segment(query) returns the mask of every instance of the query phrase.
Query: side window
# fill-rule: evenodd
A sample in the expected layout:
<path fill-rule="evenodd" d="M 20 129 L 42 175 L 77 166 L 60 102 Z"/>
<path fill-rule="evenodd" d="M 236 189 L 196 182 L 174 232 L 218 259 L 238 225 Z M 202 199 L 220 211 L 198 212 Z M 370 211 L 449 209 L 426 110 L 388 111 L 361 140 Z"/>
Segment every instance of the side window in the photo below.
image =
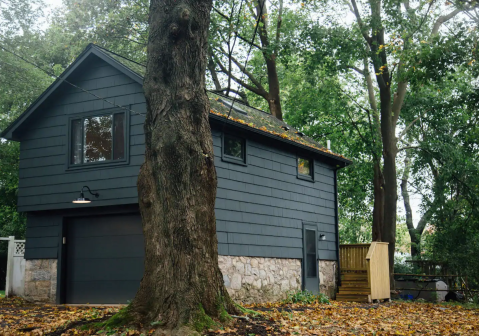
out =
<path fill-rule="evenodd" d="M 119 113 L 105 114 L 71 119 L 70 132 L 70 156 L 69 161 L 70 165 L 81 165 L 93 163 L 119 161 L 126 159 L 126 138 L 125 134 L 126 128 L 124 111 Z"/>
<path fill-rule="evenodd" d="M 223 134 L 222 159 L 224 161 L 241 164 L 246 165 L 246 140 L 243 138 L 235 136 L 228 134 Z"/>
<path fill-rule="evenodd" d="M 311 159 L 306 158 L 298 156 L 297 159 L 297 170 L 298 178 L 304 179 L 312 181 L 314 180 L 314 161 Z"/>

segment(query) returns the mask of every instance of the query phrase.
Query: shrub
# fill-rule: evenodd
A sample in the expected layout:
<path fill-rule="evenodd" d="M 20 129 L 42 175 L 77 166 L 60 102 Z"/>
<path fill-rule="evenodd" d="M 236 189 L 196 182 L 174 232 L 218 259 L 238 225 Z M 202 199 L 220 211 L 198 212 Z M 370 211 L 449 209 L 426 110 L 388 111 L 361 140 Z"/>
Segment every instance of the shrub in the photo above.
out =
<path fill-rule="evenodd" d="M 311 292 L 307 290 L 301 291 L 302 290 L 294 292 L 289 293 L 287 298 L 282 302 L 286 304 L 291 303 L 311 304 L 313 303 L 330 304 L 329 298 L 325 295 L 321 293 L 317 295 L 316 295 Z"/>

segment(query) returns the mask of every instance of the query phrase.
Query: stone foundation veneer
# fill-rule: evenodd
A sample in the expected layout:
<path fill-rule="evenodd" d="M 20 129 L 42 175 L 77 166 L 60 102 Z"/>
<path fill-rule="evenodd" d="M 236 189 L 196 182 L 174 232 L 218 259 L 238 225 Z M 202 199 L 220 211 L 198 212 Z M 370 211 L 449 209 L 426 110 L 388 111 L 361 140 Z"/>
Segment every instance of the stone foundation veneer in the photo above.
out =
<path fill-rule="evenodd" d="M 218 256 L 219 265 L 222 272 L 226 287 L 232 298 L 237 302 L 250 303 L 273 302 L 283 300 L 289 292 L 301 290 L 301 260 L 296 259 L 263 258 L 253 257 Z M 57 282 L 57 259 L 38 259 L 36 260 L 26 260 L 25 275 L 25 286 L 24 297 L 30 301 L 55 303 Z M 337 274 L 338 270 L 336 261 L 319 260 L 320 292 L 331 298 L 335 298 L 337 282 Z"/>
<path fill-rule="evenodd" d="M 323 260 L 319 260 L 318 264 L 319 268 L 320 292 L 326 295 L 331 299 L 336 299 L 336 294 L 337 287 L 338 271 L 337 262 L 335 261 Z"/>
<path fill-rule="evenodd" d="M 222 272 L 226 287 L 233 300 L 247 304 L 252 303 L 279 301 L 287 297 L 287 292 L 301 290 L 301 262 L 297 259 L 287 259 L 225 256 L 219 256 L 219 265 Z"/>
<path fill-rule="evenodd" d="M 29 301 L 55 303 L 56 298 L 57 276 L 57 260 L 53 259 L 37 259 L 35 260 L 26 260 L 25 271 L 25 279 L 24 298 Z"/>

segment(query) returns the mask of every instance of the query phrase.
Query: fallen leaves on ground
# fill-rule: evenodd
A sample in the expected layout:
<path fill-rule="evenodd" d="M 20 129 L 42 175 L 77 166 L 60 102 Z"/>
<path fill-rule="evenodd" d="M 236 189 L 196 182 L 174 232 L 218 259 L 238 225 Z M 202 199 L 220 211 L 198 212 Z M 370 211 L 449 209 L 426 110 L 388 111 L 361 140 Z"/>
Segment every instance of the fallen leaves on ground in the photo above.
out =
<path fill-rule="evenodd" d="M 79 307 L 58 305 L 40 304 L 29 303 L 20 298 L 0 298 L 0 335 L 29 335 L 33 336 L 50 334 L 67 327 L 77 325 L 91 321 L 100 321 L 105 319 L 114 314 L 118 311 L 119 307 Z"/>
<path fill-rule="evenodd" d="M 372 304 L 344 303 L 333 301 L 331 305 L 323 304 L 302 305 L 298 304 L 284 305 L 275 304 L 255 305 L 249 308 L 263 313 L 260 319 L 238 320 L 228 328 L 210 331 L 208 335 L 245 335 L 249 336 L 258 335 L 395 335 L 479 335 L 479 309 L 465 309 L 459 306 L 446 306 L 437 304 L 417 303 L 396 303 Z"/>
<path fill-rule="evenodd" d="M 416 335 L 479 335 L 479 309 L 466 309 L 460 306 L 450 306 L 422 303 L 397 303 L 371 304 L 333 302 L 329 305 L 325 304 L 266 304 L 248 306 L 251 309 L 262 313 L 258 318 L 237 318 L 227 327 L 207 332 L 208 336 L 225 335 L 243 335 L 247 336 L 264 335 Z M 82 330 L 77 328 L 91 322 L 104 321 L 118 311 L 120 307 L 77 307 L 58 305 L 32 304 L 18 298 L 7 299 L 3 298 L 0 301 L 0 335 L 8 336 L 13 335 L 44 336 L 49 335 L 92 335 L 100 333 L 98 329 Z M 99 334 L 132 335 L 140 335 L 141 331 L 124 328 L 113 330 L 105 330 Z M 154 330 L 148 330 L 142 334 L 149 334 Z"/>

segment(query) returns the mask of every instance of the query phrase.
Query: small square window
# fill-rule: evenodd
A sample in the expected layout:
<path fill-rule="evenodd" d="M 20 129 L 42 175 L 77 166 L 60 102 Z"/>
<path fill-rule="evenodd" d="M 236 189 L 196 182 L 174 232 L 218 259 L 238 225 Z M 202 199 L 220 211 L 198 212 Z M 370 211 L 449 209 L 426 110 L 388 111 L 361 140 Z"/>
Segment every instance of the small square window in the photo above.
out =
<path fill-rule="evenodd" d="M 246 164 L 246 145 L 245 139 L 227 134 L 223 134 L 223 160 L 230 162 Z"/>
<path fill-rule="evenodd" d="M 105 115 L 89 116 L 71 120 L 70 149 L 70 165 L 78 165 L 99 162 L 108 162 L 121 160 L 125 160 L 125 113 L 114 113 Z"/>
<path fill-rule="evenodd" d="M 303 178 L 305 178 L 311 180 L 313 179 L 313 160 L 312 160 L 299 157 L 298 156 L 297 161 L 298 177 Z"/>

